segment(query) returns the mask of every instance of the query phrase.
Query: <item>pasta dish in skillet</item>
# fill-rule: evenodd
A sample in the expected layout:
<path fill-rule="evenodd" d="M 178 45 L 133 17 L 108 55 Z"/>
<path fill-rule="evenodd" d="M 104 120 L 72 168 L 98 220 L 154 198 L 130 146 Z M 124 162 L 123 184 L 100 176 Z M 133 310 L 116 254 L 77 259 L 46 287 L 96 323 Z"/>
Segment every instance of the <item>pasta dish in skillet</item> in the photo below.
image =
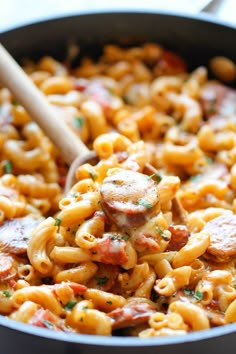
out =
<path fill-rule="evenodd" d="M 189 73 L 186 63 L 180 56 L 153 43 L 147 43 L 139 47 L 124 48 L 114 45 L 106 45 L 100 58 L 96 61 L 85 57 L 77 67 L 72 68 L 69 62 L 60 63 L 51 57 L 43 57 L 36 63 L 27 60 L 24 69 L 64 120 L 99 157 L 99 162 L 94 165 L 86 163 L 76 170 L 76 182 L 68 193 L 62 194 L 68 168 L 51 142 L 6 88 L 0 89 L 0 314 L 10 319 L 53 330 L 86 334 L 137 336 L 144 338 L 156 336 L 182 335 L 192 331 L 203 330 L 236 322 L 236 279 L 235 275 L 236 245 L 236 91 L 217 80 L 209 80 L 206 67 L 199 67 Z M 219 73 L 227 78 L 227 67 L 221 65 Z"/>

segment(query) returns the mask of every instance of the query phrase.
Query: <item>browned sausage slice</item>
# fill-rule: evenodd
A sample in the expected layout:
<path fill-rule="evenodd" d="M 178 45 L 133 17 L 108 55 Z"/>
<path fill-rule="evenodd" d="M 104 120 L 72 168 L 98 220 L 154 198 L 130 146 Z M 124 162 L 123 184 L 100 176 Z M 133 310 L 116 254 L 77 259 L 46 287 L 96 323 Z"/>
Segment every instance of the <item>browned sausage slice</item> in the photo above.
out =
<path fill-rule="evenodd" d="M 102 206 L 107 216 L 115 223 L 119 226 L 135 227 L 144 224 L 148 215 L 153 211 L 153 209 L 157 204 L 159 200 L 157 185 L 154 181 L 147 176 L 143 174 L 129 170 L 119 170 L 119 171 L 105 178 L 101 187 Z"/>
<path fill-rule="evenodd" d="M 201 100 L 203 111 L 206 117 L 209 118 L 213 116 L 217 115 L 225 117 L 231 116 L 236 113 L 236 90 L 227 87 L 217 82 L 213 81 L 206 84 L 203 88 L 201 94 Z"/>
<path fill-rule="evenodd" d="M 225 263 L 231 260 L 236 257 L 236 215 L 232 214 L 226 214 L 213 219 L 204 226 L 203 231 L 208 231 L 210 235 L 210 244 L 205 255 L 205 257 L 215 262 L 221 263 Z"/>
<path fill-rule="evenodd" d="M 41 220 L 37 220 L 30 216 L 25 216 L 25 217 L 8 220 L 3 223 L 0 227 L 0 251 L 7 252 L 11 254 L 22 255 L 26 254 L 27 250 L 28 241 L 31 233 L 33 229 Z"/>
<path fill-rule="evenodd" d="M 111 312 L 107 314 L 114 321 L 112 325 L 113 329 L 116 329 L 135 326 L 139 324 L 147 322 L 152 314 L 156 312 L 157 310 L 156 306 L 146 299 L 140 298 L 135 301 L 135 297 L 133 300 L 122 308 L 118 308 Z"/>

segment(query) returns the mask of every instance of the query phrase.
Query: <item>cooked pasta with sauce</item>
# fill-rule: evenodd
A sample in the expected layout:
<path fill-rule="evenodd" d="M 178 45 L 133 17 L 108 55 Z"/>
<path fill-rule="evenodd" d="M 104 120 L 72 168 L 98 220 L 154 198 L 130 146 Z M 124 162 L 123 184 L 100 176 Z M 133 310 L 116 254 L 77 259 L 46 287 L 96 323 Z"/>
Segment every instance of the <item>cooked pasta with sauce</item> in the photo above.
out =
<path fill-rule="evenodd" d="M 26 61 L 23 68 L 35 84 L 44 94 L 61 119 L 73 129 L 89 148 L 93 148 L 99 159 L 95 165 L 85 163 L 76 169 L 76 182 L 67 193 L 63 193 L 68 168 L 51 142 L 7 89 L 0 86 L 0 314 L 16 321 L 57 331 L 108 336 L 137 336 L 141 338 L 179 335 L 236 322 L 236 114 L 236 91 L 216 79 L 209 79 L 207 67 L 198 67 L 189 73 L 186 63 L 179 55 L 152 42 L 141 46 L 125 48 L 113 44 L 104 46 L 102 56 L 96 60 L 84 57 L 76 67 L 67 62 L 59 62 L 51 57 L 43 57 L 38 62 Z M 224 66 L 218 70 L 224 78 Z"/>

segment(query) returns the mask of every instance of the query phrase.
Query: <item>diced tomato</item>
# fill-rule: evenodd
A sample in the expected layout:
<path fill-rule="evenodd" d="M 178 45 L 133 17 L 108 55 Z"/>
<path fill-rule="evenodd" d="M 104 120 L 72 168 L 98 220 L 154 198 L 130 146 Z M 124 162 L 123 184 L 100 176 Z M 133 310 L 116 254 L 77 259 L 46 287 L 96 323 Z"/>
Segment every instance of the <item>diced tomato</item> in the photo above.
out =
<path fill-rule="evenodd" d="M 69 284 L 68 284 L 73 291 L 74 291 L 74 295 L 78 295 L 82 294 L 81 295 L 86 293 L 87 289 L 88 288 L 84 285 L 73 282 L 69 282 Z"/>
<path fill-rule="evenodd" d="M 101 262 L 106 264 L 121 265 L 127 262 L 128 260 L 127 254 L 126 254 L 125 250 L 126 244 L 125 240 L 113 240 L 109 237 L 106 237 L 99 239 L 96 248 L 90 250 L 93 252 L 97 254 L 97 260 Z"/>
<path fill-rule="evenodd" d="M 29 323 L 33 325 L 38 327 L 47 328 L 55 331 L 59 331 L 64 329 L 63 327 L 62 320 L 49 311 L 41 308 L 42 309 L 38 309 L 30 320 Z"/>
<path fill-rule="evenodd" d="M 172 74 L 176 74 L 181 73 L 186 71 L 186 64 L 184 60 L 178 55 L 175 53 L 174 52 L 165 50 L 162 54 L 160 59 L 158 63 L 158 67 L 165 73 L 170 75 Z"/>
<path fill-rule="evenodd" d="M 89 81 L 85 79 L 77 79 L 79 80 L 75 80 L 74 83 L 74 89 L 80 92 L 82 92 L 88 87 Z"/>
<path fill-rule="evenodd" d="M 66 176 L 65 175 L 61 175 L 59 178 L 59 181 L 58 182 L 60 186 L 64 188 L 65 186 L 66 180 Z"/>
<path fill-rule="evenodd" d="M 168 245 L 168 251 L 179 251 L 187 242 L 190 235 L 190 231 L 188 229 L 185 225 L 170 225 L 168 229 L 171 233 L 171 239 L 169 244 Z"/>

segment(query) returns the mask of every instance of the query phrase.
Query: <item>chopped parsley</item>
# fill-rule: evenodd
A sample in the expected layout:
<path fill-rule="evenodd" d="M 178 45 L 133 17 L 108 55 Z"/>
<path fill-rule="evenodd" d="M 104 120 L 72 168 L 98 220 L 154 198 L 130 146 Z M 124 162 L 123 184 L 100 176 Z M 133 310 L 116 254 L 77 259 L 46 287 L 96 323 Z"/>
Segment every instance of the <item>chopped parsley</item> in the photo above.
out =
<path fill-rule="evenodd" d="M 74 231 L 71 231 L 71 233 L 74 237 L 76 234 L 76 230 L 72 230 Z"/>
<path fill-rule="evenodd" d="M 6 160 L 4 163 L 4 171 L 6 174 L 10 174 L 12 171 L 12 162 L 10 160 Z"/>
<path fill-rule="evenodd" d="M 147 177 L 148 181 L 149 180 L 154 178 L 157 183 L 158 181 L 158 183 L 162 180 L 162 176 L 160 174 L 156 173 L 153 174 Z"/>
<path fill-rule="evenodd" d="M 73 309 L 74 307 L 77 303 L 77 301 L 72 300 L 68 302 L 64 305 L 64 309 L 68 311 Z"/>
<path fill-rule="evenodd" d="M 183 291 L 186 296 L 190 296 L 192 293 L 193 292 L 189 289 L 183 289 Z"/>
<path fill-rule="evenodd" d="M 85 306 L 81 309 L 85 311 L 89 309 L 89 307 L 87 306 Z"/>
<path fill-rule="evenodd" d="M 158 233 L 165 241 L 169 241 L 170 240 L 170 236 L 169 233 L 167 233 L 158 226 L 156 226 L 155 229 Z"/>
<path fill-rule="evenodd" d="M 81 129 L 84 125 L 85 122 L 84 117 L 75 117 L 74 120 L 74 126 L 79 129 Z"/>
<path fill-rule="evenodd" d="M 141 198 L 142 199 L 139 199 L 137 203 L 140 205 L 141 205 L 149 209 L 153 208 L 152 207 L 152 204 L 148 202 Z"/>
<path fill-rule="evenodd" d="M 50 329 L 55 328 L 54 324 L 48 320 L 43 320 L 43 324 L 44 324 L 46 328 Z"/>
<path fill-rule="evenodd" d="M 194 293 L 194 298 L 199 301 L 201 301 L 203 298 L 203 294 L 204 296 L 203 292 L 202 292 L 198 290 Z"/>
<path fill-rule="evenodd" d="M 95 172 L 90 170 L 89 173 L 90 176 L 93 181 L 95 181 L 97 177 L 96 173 Z"/>
<path fill-rule="evenodd" d="M 75 199 L 78 198 L 79 194 L 78 192 L 74 192 L 73 194 L 72 192 L 72 195 Z"/>
<path fill-rule="evenodd" d="M 198 181 L 201 177 L 203 175 L 199 174 L 197 174 L 190 177 L 191 182 L 192 181 Z"/>
<path fill-rule="evenodd" d="M 114 234 L 109 234 L 109 238 L 112 240 L 119 240 L 117 241 L 121 240 L 125 240 L 125 241 L 129 240 L 129 236 L 127 235 L 123 235 L 116 233 L 112 233 Z"/>
<path fill-rule="evenodd" d="M 97 285 L 103 285 L 107 283 L 109 279 L 107 276 L 103 276 L 105 277 L 101 277 L 97 278 Z"/>
<path fill-rule="evenodd" d="M 12 296 L 11 295 L 9 291 L 5 290 L 3 292 L 4 296 L 8 298 Z"/>
<path fill-rule="evenodd" d="M 12 102 L 13 107 L 14 106 L 18 106 L 19 105 L 18 101 L 14 100 Z"/>
<path fill-rule="evenodd" d="M 201 301 L 203 298 L 203 294 L 204 296 L 203 292 L 202 292 L 198 290 L 195 293 L 194 290 L 188 289 L 182 289 L 183 293 L 187 296 L 193 296 L 196 300 Z"/>
<path fill-rule="evenodd" d="M 112 303 L 112 301 L 106 301 L 107 304 L 111 305 Z"/>
<path fill-rule="evenodd" d="M 61 219 L 57 218 L 55 220 L 55 226 L 60 226 L 61 222 Z"/>
<path fill-rule="evenodd" d="M 207 164 L 211 164 L 213 161 L 211 157 L 207 156 L 206 155 L 205 159 L 207 163 Z"/>

